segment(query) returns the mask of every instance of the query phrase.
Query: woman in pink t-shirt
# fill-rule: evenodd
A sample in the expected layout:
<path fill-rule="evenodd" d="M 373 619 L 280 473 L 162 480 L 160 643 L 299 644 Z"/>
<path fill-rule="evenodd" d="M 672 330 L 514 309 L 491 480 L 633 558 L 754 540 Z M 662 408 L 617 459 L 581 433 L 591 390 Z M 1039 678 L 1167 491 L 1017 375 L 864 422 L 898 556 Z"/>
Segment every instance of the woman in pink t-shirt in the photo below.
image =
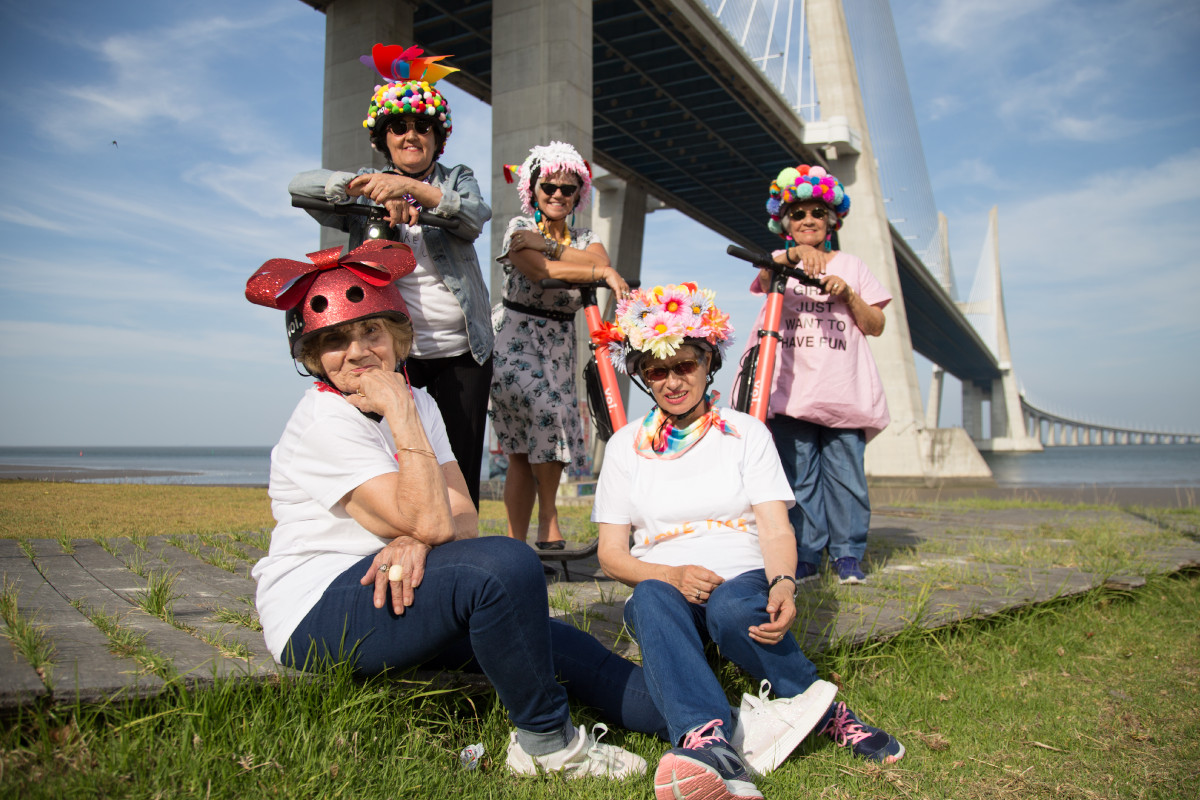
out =
<path fill-rule="evenodd" d="M 832 250 L 832 237 L 849 211 L 850 200 L 839 181 L 818 165 L 783 169 L 770 187 L 768 228 L 785 239 L 786 247 L 774 253 L 776 263 L 802 266 L 808 274 L 821 280 L 822 287 L 809 287 L 789 278 L 784 297 L 780 350 L 768 408 L 768 422 L 797 503 L 788 513 L 796 534 L 798 550 L 797 578 L 800 582 L 817 578 L 823 552 L 827 550 L 842 584 L 865 581 L 861 565 L 871 516 L 864 466 L 865 443 L 886 426 L 890 420 L 880 378 L 865 337 L 881 335 L 884 327 L 883 309 L 892 298 L 857 257 Z M 752 294 L 766 293 L 772 274 L 763 269 L 751 287 Z M 762 311 L 756 329 L 764 323 Z"/>

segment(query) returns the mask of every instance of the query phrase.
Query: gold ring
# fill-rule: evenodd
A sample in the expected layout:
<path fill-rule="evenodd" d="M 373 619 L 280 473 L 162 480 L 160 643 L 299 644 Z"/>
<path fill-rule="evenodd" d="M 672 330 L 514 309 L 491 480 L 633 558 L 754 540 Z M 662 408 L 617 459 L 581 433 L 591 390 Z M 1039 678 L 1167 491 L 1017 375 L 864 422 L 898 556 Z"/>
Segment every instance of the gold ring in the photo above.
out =
<path fill-rule="evenodd" d="M 378 570 L 380 572 L 387 572 L 389 569 L 389 564 L 385 563 L 379 565 Z"/>
<path fill-rule="evenodd" d="M 390 581 L 397 582 L 402 581 L 404 572 L 402 564 L 397 564 L 390 567 L 388 576 Z"/>

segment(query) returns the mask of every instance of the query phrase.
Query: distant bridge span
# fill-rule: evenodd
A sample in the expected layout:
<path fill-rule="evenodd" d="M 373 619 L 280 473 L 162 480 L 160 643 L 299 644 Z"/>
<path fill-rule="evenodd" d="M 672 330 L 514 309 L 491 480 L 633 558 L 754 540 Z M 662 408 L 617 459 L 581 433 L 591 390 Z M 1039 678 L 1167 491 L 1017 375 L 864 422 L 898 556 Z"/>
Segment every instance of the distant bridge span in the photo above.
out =
<path fill-rule="evenodd" d="M 1021 408 L 1026 424 L 1027 433 L 1041 442 L 1044 447 L 1063 446 L 1154 444 L 1200 444 L 1200 433 L 1165 432 L 1112 426 L 1078 420 L 1051 413 L 1035 407 L 1022 396 Z"/>

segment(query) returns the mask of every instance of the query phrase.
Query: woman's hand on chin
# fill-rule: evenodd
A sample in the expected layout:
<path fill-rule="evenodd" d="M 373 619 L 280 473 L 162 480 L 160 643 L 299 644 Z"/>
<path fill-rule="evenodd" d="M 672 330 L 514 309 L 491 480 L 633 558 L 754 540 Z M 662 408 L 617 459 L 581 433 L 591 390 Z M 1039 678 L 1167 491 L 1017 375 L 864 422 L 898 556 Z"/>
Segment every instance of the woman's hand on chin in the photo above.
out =
<path fill-rule="evenodd" d="M 402 373 L 375 368 L 361 374 L 357 393 L 346 395 L 348 401 L 361 411 L 380 414 L 391 421 L 395 417 L 397 421 L 409 413 L 416 419 L 416 410 L 409 387 Z"/>
<path fill-rule="evenodd" d="M 369 569 L 359 582 L 366 587 L 374 583 L 374 607 L 382 609 L 387 601 L 388 589 L 391 591 L 393 611 L 400 616 L 413 604 L 416 589 L 422 581 L 427 554 L 432 548 L 428 545 L 407 536 L 399 536 L 394 539 L 375 556 Z"/>

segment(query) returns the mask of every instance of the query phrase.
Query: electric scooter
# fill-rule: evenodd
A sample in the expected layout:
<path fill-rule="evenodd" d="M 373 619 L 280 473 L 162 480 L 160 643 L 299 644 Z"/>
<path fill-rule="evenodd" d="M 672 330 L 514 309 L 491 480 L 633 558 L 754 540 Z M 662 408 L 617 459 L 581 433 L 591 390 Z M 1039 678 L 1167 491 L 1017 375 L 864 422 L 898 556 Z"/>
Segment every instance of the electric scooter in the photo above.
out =
<path fill-rule="evenodd" d="M 770 388 L 773 379 L 778 348 L 781 340 L 780 331 L 784 291 L 789 277 L 805 285 L 821 287 L 822 283 L 797 267 L 776 263 L 769 253 L 751 251 L 735 245 L 728 245 L 727 254 L 749 262 L 756 267 L 769 270 L 772 275 L 767 297 L 764 327 L 758 331 L 758 343 L 747 351 L 739 366 L 739 377 L 735 383 L 733 400 L 734 408 L 766 422 L 769 402 Z"/>
<path fill-rule="evenodd" d="M 597 345 L 590 337 L 602 328 L 602 318 L 598 305 L 597 290 L 608 285 L 603 281 L 574 283 L 550 278 L 539 281 L 542 289 L 579 289 L 589 333 L 589 344 L 591 355 L 583 370 L 585 389 L 589 412 L 601 441 L 607 442 L 614 432 L 624 426 L 627 421 L 615 370 L 607 351 L 608 345 Z M 638 281 L 632 280 L 627 282 L 631 289 L 641 286 Z M 596 353 L 602 346 L 606 352 Z"/>

